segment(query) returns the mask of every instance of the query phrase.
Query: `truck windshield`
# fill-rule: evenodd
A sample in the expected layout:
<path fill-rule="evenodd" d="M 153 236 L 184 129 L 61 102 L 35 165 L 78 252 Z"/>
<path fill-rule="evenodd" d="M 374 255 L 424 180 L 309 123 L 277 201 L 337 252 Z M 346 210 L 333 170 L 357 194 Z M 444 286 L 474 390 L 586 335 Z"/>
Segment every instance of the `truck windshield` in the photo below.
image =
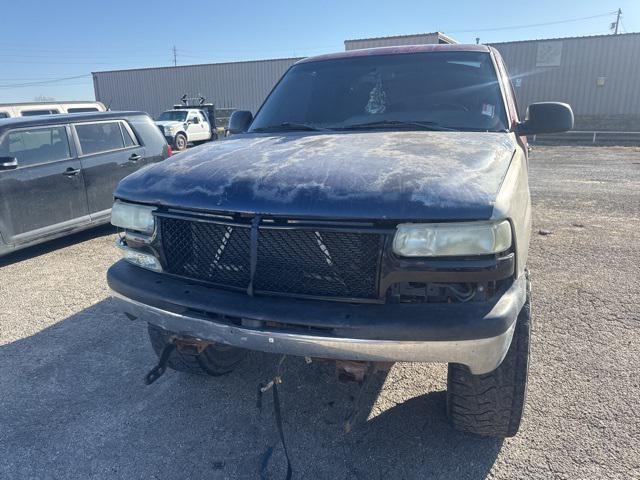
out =
<path fill-rule="evenodd" d="M 176 110 L 174 111 L 166 111 L 161 114 L 158 119 L 160 121 L 175 121 L 182 122 L 186 121 L 187 115 L 187 111 L 180 111 Z"/>
<path fill-rule="evenodd" d="M 508 126 L 500 88 L 491 57 L 487 52 L 425 52 L 417 53 L 363 56 L 297 64 L 290 69 L 267 99 L 252 124 L 250 131 L 260 131 L 334 129 L 338 130 L 363 129 L 407 129 L 505 131 Z"/>

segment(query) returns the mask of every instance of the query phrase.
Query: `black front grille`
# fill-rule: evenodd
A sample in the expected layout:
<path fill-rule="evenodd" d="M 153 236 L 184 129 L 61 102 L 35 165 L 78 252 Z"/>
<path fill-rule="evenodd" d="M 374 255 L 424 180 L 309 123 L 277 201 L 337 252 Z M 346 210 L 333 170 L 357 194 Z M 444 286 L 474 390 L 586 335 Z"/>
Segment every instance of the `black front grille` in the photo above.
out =
<path fill-rule="evenodd" d="M 206 222 L 191 221 L 171 218 L 162 218 L 160 223 L 163 248 L 166 264 L 166 270 L 170 273 L 213 283 L 246 288 L 250 280 L 250 229 L 246 227 L 238 227 Z"/>
<path fill-rule="evenodd" d="M 253 283 L 254 291 L 292 295 L 362 299 L 377 299 L 378 273 L 383 243 L 383 234 L 372 232 L 321 228 L 275 228 L 271 225 L 261 225 L 257 232 L 257 260 Z M 166 272 L 173 274 L 219 285 L 247 289 L 251 279 L 251 226 L 242 224 L 235 225 L 170 217 L 159 217 Z"/>

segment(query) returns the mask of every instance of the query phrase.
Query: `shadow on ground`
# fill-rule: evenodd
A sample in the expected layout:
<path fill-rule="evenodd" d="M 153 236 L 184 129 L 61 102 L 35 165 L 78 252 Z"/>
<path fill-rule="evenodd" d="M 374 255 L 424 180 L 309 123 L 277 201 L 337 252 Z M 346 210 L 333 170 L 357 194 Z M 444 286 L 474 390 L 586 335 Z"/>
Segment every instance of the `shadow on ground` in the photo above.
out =
<path fill-rule="evenodd" d="M 284 478 L 284 459 L 276 432 L 270 397 L 265 399 L 261 415 L 256 408 L 256 386 L 273 375 L 278 357 L 252 352 L 234 373 L 218 378 L 192 376 L 171 371 L 151 386 L 143 386 L 142 378 L 155 361 L 143 324 L 131 322 L 115 311 L 114 303 L 107 299 L 32 336 L 0 347 L 0 478 Z M 501 442 L 457 433 L 445 422 L 445 392 L 432 392 L 394 406 L 367 421 L 366 416 L 383 387 L 385 375 L 380 373 L 365 398 L 365 413 L 353 433 L 342 434 L 342 422 L 350 410 L 357 386 L 337 383 L 331 364 L 305 362 L 292 357 L 285 362 L 284 382 L 281 389 L 285 432 L 296 478 L 385 478 L 485 478 L 500 451 Z M 267 469 L 261 467 L 263 457 L 271 446 L 275 452 Z"/>
<path fill-rule="evenodd" d="M 0 258 L 0 268 L 4 266 L 10 265 L 24 260 L 41 256 L 59 249 L 106 235 L 116 233 L 116 228 L 109 224 L 107 224 L 55 239 L 10 253 Z"/>

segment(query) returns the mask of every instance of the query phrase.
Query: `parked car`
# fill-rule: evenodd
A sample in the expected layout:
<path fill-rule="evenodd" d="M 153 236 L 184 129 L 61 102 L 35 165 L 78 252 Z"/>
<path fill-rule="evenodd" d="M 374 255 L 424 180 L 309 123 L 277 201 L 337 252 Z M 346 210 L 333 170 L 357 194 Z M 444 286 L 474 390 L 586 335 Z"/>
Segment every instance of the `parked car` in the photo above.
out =
<path fill-rule="evenodd" d="M 148 323 L 149 335 L 161 362 L 148 378 L 151 382 L 168 367 L 215 376 L 232 370 L 247 349 L 320 358 L 356 362 L 448 362 L 447 411 L 456 429 L 487 436 L 506 437 L 517 434 L 525 401 L 531 327 L 530 281 L 526 270 L 531 222 L 526 135 L 572 129 L 573 115 L 568 104 L 532 103 L 525 121 L 520 120 L 505 66 L 496 49 L 480 45 L 426 45 L 350 51 L 301 60 L 288 70 L 253 118 L 250 112 L 235 111 L 230 122 L 231 138 L 128 176 L 116 189 L 112 223 L 126 231 L 120 243 L 125 258 L 108 269 L 108 282 L 124 313 Z"/>
<path fill-rule="evenodd" d="M 146 165 L 163 160 L 170 155 L 169 147 L 151 119 L 142 112 L 103 112 L 0 119 L 0 255 L 50 239 L 109 222 L 114 188 L 121 179 Z"/>
<path fill-rule="evenodd" d="M 34 102 L 30 103 L 0 104 L 0 119 L 7 118 L 25 116 L 31 116 L 55 114 L 70 113 L 103 112 L 107 110 L 103 103 L 92 101 L 67 101 L 65 102 Z"/>
<path fill-rule="evenodd" d="M 207 117 L 202 110 L 196 108 L 186 109 L 181 108 L 168 110 L 162 113 L 157 119 L 156 124 L 162 132 L 166 140 L 176 151 L 181 151 L 187 148 L 188 143 L 204 142 L 212 139 L 212 129 Z"/>

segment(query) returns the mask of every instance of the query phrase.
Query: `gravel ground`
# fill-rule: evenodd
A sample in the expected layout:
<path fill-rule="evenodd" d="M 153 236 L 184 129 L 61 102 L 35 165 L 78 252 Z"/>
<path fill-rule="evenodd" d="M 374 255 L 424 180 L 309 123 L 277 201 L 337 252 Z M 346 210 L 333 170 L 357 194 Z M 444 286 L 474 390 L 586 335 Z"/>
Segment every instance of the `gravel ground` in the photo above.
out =
<path fill-rule="evenodd" d="M 533 280 L 534 331 L 528 405 L 519 435 L 503 442 L 464 435 L 449 429 L 445 416 L 445 365 L 396 364 L 387 375 L 379 374 L 365 398 L 367 414 L 351 434 L 340 433 L 357 387 L 337 383 L 331 365 L 287 359 L 282 390 L 285 429 L 296 478 L 340 479 L 497 478 L 640 478 L 639 356 L 640 322 L 640 148 L 538 147 L 532 155 L 530 180 L 534 204 L 534 227 L 529 264 Z M 0 260 L 0 478 L 259 478 L 266 452 L 273 446 L 274 454 L 263 478 L 284 478 L 284 462 L 268 400 L 261 415 L 255 408 L 255 385 L 273 374 L 276 358 L 253 352 L 232 375 L 215 379 L 169 372 L 153 386 L 145 387 L 141 380 L 155 360 L 143 325 L 131 322 L 115 311 L 105 284 L 105 271 L 118 257 L 111 228 L 102 228 L 30 249 Z"/>

